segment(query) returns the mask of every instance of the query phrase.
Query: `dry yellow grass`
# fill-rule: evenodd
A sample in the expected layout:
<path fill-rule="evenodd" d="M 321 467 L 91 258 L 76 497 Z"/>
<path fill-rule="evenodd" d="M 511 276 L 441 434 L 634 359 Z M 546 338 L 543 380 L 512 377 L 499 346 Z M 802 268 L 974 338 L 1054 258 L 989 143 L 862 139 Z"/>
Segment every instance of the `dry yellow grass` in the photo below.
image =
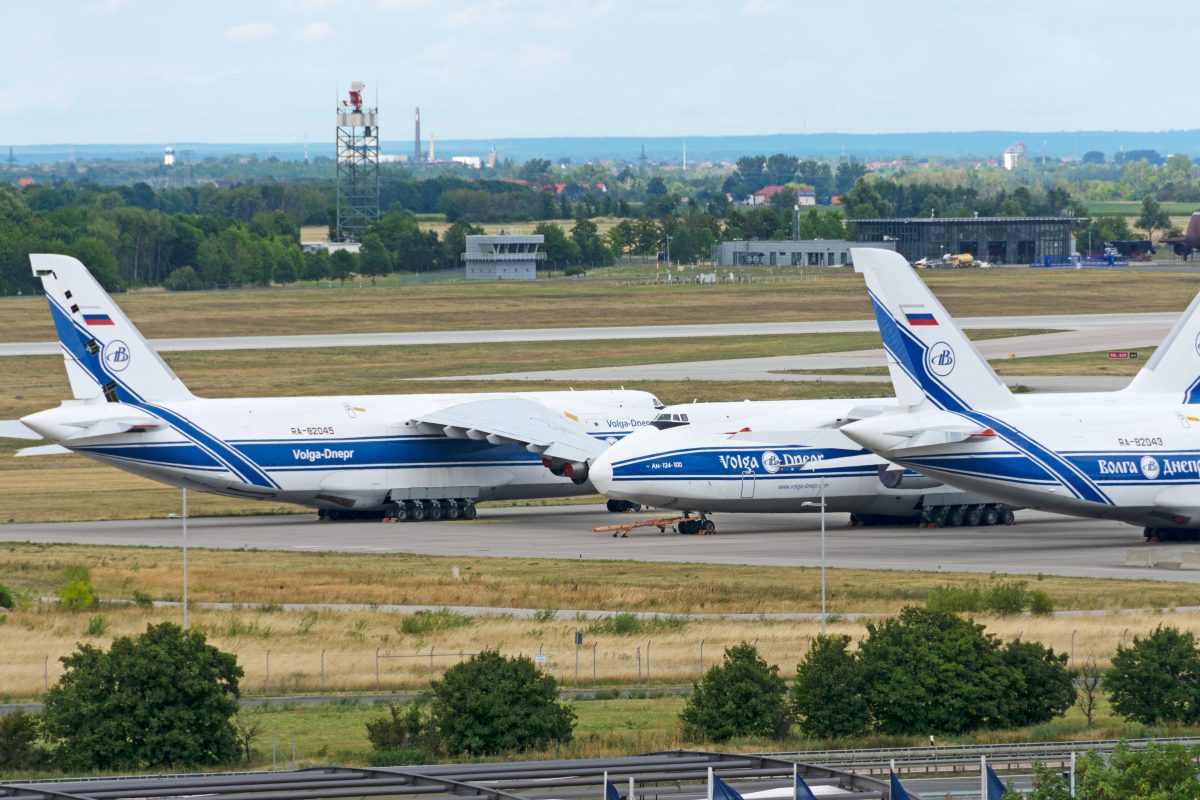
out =
<path fill-rule="evenodd" d="M 401 628 L 402 615 L 378 611 L 291 612 L 263 610 L 203 610 L 193 607 L 189 623 L 204 630 L 213 644 L 236 655 L 245 673 L 243 688 L 247 693 L 267 693 L 420 688 L 454 664 L 485 647 L 509 654 L 546 655 L 542 668 L 569 687 L 575 683 L 574 631 L 585 630 L 585 643 L 580 652 L 580 685 L 681 684 L 698 679 L 703 668 L 718 662 L 725 647 L 745 640 L 754 643 L 766 659 L 789 676 L 819 630 L 817 621 L 696 621 L 625 636 L 590 631 L 594 620 L 540 622 L 516 618 L 474 618 L 464 627 L 422 635 L 405 634 Z M 36 697 L 62 673 L 59 660 L 84 642 L 107 648 L 114 636 L 139 634 L 147 624 L 167 620 L 180 622 L 181 610 L 107 606 L 98 612 L 109 625 L 103 636 L 89 636 L 86 631 L 92 615 L 44 607 L 8 613 L 8 622 L 0 627 L 0 651 L 10 654 L 0 662 L 0 696 Z M 1076 663 L 1090 656 L 1105 667 L 1119 642 L 1149 631 L 1164 621 L 1200 635 L 1200 613 L 1087 616 L 1078 618 L 976 616 L 976 620 L 1000 637 L 1036 640 L 1070 655 L 1073 635 Z M 828 630 L 858 639 L 865 635 L 865 623 L 835 620 Z"/>

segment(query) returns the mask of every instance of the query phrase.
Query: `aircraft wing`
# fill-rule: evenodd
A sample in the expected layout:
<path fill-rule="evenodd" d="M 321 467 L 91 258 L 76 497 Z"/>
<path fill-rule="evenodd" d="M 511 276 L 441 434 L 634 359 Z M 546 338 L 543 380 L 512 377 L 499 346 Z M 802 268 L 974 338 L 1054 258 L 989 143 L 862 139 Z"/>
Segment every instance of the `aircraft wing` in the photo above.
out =
<path fill-rule="evenodd" d="M 606 444 L 588 435 L 582 425 L 566 416 L 557 413 L 541 403 L 524 398 L 512 398 L 477 400 L 463 403 L 416 417 L 412 420 L 425 433 L 440 433 L 450 438 L 463 438 L 488 442 L 495 445 L 515 444 L 546 458 L 587 463 L 606 449 Z"/>
<path fill-rule="evenodd" d="M 33 440 L 40 440 L 44 438 L 18 420 L 0 420 L 0 438 L 7 438 Z"/>

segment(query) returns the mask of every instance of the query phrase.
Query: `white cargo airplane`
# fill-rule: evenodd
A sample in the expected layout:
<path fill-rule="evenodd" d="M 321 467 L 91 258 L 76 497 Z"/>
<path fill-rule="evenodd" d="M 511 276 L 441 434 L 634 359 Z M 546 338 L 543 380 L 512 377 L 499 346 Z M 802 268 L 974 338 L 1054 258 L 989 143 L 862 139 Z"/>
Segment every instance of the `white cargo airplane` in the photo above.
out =
<path fill-rule="evenodd" d="M 842 433 L 888 460 L 961 489 L 990 495 L 1008 503 L 1072 515 L 1117 520 L 1144 527 L 1149 539 L 1196 538 L 1200 533 L 1200 343 L 1200 295 L 1193 301 L 1151 359 L 1126 388 L 1118 392 L 1013 396 L 901 255 L 881 250 L 854 249 L 855 270 L 864 273 L 901 406 L 842 427 Z"/>
<path fill-rule="evenodd" d="M 943 525 L 990 525 L 1013 522 L 1013 510 L 991 498 L 947 487 L 935 480 L 888 463 L 845 437 L 838 428 L 850 421 L 884 412 L 898 403 L 892 398 L 845 400 L 749 401 L 738 403 L 701 403 L 665 407 L 650 428 L 639 430 L 613 445 L 594 461 L 589 472 L 594 485 L 614 503 L 626 502 L 699 513 L 699 518 L 682 522 L 680 532 L 690 533 L 715 530 L 715 523 L 706 517 L 712 512 L 767 513 L 819 512 L 823 501 L 828 512 L 850 512 L 852 523 L 873 524 L 911 520 Z"/>
<path fill-rule="evenodd" d="M 78 260 L 66 255 L 30 255 L 34 275 L 41 278 L 62 349 L 74 398 L 55 408 L 0 424 L 0 436 L 51 440 L 57 444 L 26 449 L 18 455 L 74 451 L 133 473 L 173 485 L 242 498 L 290 502 L 319 509 L 322 516 L 333 519 L 391 516 L 401 519 L 473 517 L 479 500 L 568 496 L 593 492 L 587 481 L 588 463 L 613 442 L 652 419 L 661 404 L 649 393 L 634 391 L 606 391 L 212 399 L 194 397 Z"/>

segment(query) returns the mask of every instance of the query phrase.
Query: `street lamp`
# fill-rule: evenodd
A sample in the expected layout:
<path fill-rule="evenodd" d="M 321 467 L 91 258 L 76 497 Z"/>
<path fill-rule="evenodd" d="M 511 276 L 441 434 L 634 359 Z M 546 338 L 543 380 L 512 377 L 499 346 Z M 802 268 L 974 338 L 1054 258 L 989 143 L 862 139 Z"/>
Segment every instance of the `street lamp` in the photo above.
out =
<path fill-rule="evenodd" d="M 826 500 L 824 494 L 825 485 L 823 484 L 819 491 L 820 502 L 803 502 L 802 506 L 820 506 L 821 553 L 820 564 L 821 588 L 821 637 L 826 636 L 826 621 L 827 617 L 826 608 Z"/>
<path fill-rule="evenodd" d="M 188 553 L 187 526 L 188 518 L 187 495 L 187 489 L 185 486 L 182 490 L 182 522 L 183 566 L 183 629 L 188 630 Z"/>
<path fill-rule="evenodd" d="M 670 255 L 669 248 L 670 242 L 672 238 L 670 235 L 666 235 L 666 259 L 667 263 L 668 271 L 669 272 L 671 265 Z"/>

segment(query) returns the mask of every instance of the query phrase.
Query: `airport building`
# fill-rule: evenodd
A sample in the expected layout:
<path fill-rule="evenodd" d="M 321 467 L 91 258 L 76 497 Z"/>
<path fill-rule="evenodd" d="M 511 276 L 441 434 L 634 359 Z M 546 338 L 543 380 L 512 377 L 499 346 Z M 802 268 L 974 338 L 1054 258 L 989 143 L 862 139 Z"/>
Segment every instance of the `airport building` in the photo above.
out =
<path fill-rule="evenodd" d="M 544 242 L 544 235 L 502 235 L 468 235 L 462 257 L 466 267 L 466 278 L 478 280 L 532 280 L 536 278 L 537 263 L 545 259 L 546 254 L 540 250 Z"/>
<path fill-rule="evenodd" d="M 1047 258 L 1064 259 L 1073 253 L 1072 229 L 1076 220 L 1070 217 L 1001 217 L 935 218 L 854 219 L 859 243 L 893 243 L 897 251 L 912 263 L 924 258 L 939 259 L 944 255 L 967 253 L 996 264 L 1043 264 Z"/>
<path fill-rule="evenodd" d="M 838 266 L 850 264 L 850 246 L 864 246 L 895 250 L 897 245 L 892 241 L 880 241 L 861 245 L 841 239 L 817 240 L 736 240 L 724 242 L 714 246 L 712 257 L 715 264 L 721 266 Z"/>

